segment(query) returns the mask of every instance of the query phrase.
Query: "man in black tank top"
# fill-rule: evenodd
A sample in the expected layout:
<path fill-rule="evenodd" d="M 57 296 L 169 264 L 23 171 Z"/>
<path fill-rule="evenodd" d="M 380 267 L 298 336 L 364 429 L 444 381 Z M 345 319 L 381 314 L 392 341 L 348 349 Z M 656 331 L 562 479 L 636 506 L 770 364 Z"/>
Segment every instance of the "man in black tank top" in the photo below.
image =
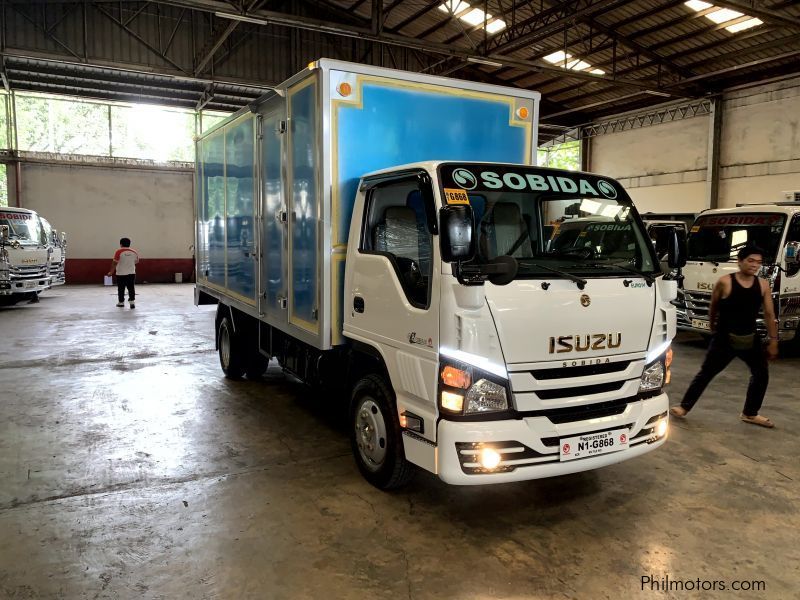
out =
<path fill-rule="evenodd" d="M 778 334 L 770 288 L 768 282 L 756 276 L 763 262 L 763 250 L 750 245 L 738 252 L 739 273 L 722 276 L 717 282 L 713 290 L 709 314 L 710 325 L 713 336 L 705 359 L 700 371 L 690 384 L 680 405 L 671 408 L 670 413 L 676 417 L 685 417 L 695 404 L 706 387 L 736 356 L 741 359 L 750 367 L 751 375 L 744 408 L 740 417 L 742 421 L 770 428 L 774 426 L 773 422 L 759 413 L 769 381 L 767 358 L 774 359 L 778 353 Z M 766 357 L 755 326 L 759 311 L 763 306 L 764 320 L 769 336 Z"/>

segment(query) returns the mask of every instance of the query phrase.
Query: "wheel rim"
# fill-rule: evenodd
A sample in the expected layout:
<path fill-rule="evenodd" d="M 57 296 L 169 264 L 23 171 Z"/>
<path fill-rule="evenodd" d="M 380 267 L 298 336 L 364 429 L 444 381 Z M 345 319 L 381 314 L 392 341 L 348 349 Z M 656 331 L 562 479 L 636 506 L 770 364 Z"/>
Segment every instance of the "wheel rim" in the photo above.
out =
<path fill-rule="evenodd" d="M 230 336 L 227 327 L 223 325 L 220 329 L 219 343 L 220 347 L 220 356 L 223 368 L 227 369 L 230 363 Z"/>
<path fill-rule="evenodd" d="M 376 402 L 371 397 L 365 397 L 361 402 L 355 414 L 355 436 L 356 442 L 362 462 L 369 470 L 376 471 L 380 469 L 386 459 L 387 447 L 386 425 L 381 411 Z"/>

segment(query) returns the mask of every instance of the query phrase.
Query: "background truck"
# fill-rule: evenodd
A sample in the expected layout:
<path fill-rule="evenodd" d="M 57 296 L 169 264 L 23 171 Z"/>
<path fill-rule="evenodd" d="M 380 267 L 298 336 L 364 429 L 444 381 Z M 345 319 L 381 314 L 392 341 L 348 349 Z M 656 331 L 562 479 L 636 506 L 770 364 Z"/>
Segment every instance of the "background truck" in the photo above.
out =
<path fill-rule="evenodd" d="M 692 331 L 706 336 L 710 335 L 709 312 L 712 290 L 719 277 L 738 271 L 737 252 L 746 245 L 756 245 L 766 251 L 761 276 L 770 281 L 780 341 L 799 340 L 796 335 L 800 320 L 800 265 L 797 260 L 800 249 L 800 202 L 784 202 L 774 204 L 741 205 L 735 208 L 706 210 L 699 215 L 689 232 L 687 262 L 683 272 L 684 277 L 683 286 L 678 302 L 678 325 L 680 329 Z M 758 328 L 762 335 L 767 335 L 763 320 L 758 319 Z"/>
<path fill-rule="evenodd" d="M 52 228 L 49 222 L 44 218 L 40 216 L 43 234 L 43 240 L 50 249 L 50 266 L 51 286 L 65 284 L 66 235 L 65 231 L 60 233 Z"/>
<path fill-rule="evenodd" d="M 328 403 L 347 397 L 350 435 L 356 463 L 367 480 L 383 489 L 403 485 L 418 466 L 455 485 L 516 481 L 592 469 L 640 455 L 664 443 L 667 430 L 667 398 L 663 391 L 675 328 L 675 282 L 662 278 L 651 244 L 631 200 L 617 182 L 597 175 L 533 167 L 538 93 L 320 59 L 250 107 L 203 135 L 197 142 L 196 227 L 196 303 L 218 303 L 215 325 L 220 364 L 227 377 L 260 377 L 273 356 L 289 372 L 312 385 Z M 548 249 L 552 224 L 568 216 L 616 223 L 631 236 L 623 252 L 599 242 L 591 247 Z M 672 261 L 681 262 L 677 236 L 671 248 Z"/>
<path fill-rule="evenodd" d="M 48 244 L 43 238 L 43 230 L 40 218 L 35 211 L 20 208 L 2 207 L 0 211 L 0 304 L 12 304 L 26 297 L 35 299 L 39 293 L 50 287 L 50 276 L 49 272 L 50 250 Z"/>

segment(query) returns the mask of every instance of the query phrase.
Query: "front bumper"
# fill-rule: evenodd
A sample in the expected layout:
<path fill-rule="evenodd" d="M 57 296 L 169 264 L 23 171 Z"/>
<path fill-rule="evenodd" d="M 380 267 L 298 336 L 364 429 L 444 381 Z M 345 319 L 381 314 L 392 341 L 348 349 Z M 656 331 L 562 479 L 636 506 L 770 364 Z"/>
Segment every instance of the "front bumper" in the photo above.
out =
<path fill-rule="evenodd" d="M 479 485 L 520 481 L 561 475 L 595 469 L 642 455 L 662 445 L 669 434 L 657 439 L 652 431 L 660 418 L 668 419 L 668 396 L 664 393 L 652 398 L 630 402 L 621 414 L 583 421 L 554 424 L 546 417 L 533 417 L 514 420 L 479 422 L 458 422 L 442 420 L 438 426 L 438 449 L 437 474 L 445 483 L 461 485 Z M 597 456 L 562 462 L 559 457 L 560 438 L 625 427 L 629 428 L 629 448 Z M 477 448 L 481 444 L 489 444 L 501 453 L 502 460 L 496 472 L 488 472 L 470 467 L 463 450 L 469 447 Z M 502 448 L 508 448 L 510 452 L 503 452 Z"/>
<path fill-rule="evenodd" d="M 51 279 L 50 275 L 31 279 L 13 279 L 9 282 L 7 281 L 0 284 L 0 295 L 5 295 L 22 294 L 34 292 L 36 293 L 44 291 L 51 287 Z"/>

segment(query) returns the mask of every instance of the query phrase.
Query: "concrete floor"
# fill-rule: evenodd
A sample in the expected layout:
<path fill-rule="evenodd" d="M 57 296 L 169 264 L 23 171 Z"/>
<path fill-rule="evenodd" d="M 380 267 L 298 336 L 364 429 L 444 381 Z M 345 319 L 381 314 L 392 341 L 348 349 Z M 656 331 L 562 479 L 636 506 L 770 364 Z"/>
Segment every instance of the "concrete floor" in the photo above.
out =
<path fill-rule="evenodd" d="M 407 490 L 382 494 L 360 478 L 351 457 L 344 425 L 275 368 L 263 382 L 231 382 L 223 379 L 213 347 L 213 307 L 193 307 L 191 285 L 140 285 L 136 311 L 115 308 L 114 289 L 98 287 L 67 287 L 43 293 L 40 304 L 0 309 L 0 598 L 477 598 L 800 598 L 798 422 L 797 358 L 775 363 L 764 412 L 778 423 L 772 432 L 738 422 L 747 375 L 732 366 L 714 383 L 687 422 L 675 423 L 666 446 L 644 457 L 590 473 L 503 486 L 456 488 L 421 473 Z M 704 353 L 699 340 L 683 335 L 676 345 L 671 394 L 680 397 Z M 722 581 L 729 590 L 716 593 L 654 591 L 640 582 L 644 575 L 654 579 Z M 765 581 L 766 591 L 731 592 L 733 581 Z"/>

